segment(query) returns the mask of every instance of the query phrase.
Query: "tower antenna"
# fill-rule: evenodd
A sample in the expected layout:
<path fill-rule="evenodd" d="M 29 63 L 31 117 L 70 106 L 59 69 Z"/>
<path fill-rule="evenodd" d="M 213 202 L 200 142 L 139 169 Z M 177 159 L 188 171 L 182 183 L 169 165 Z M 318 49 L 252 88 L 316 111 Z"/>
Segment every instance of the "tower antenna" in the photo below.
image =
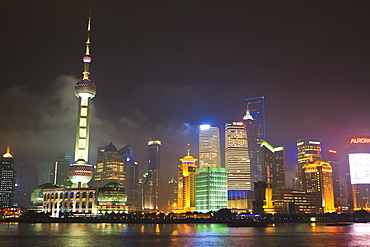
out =
<path fill-rule="evenodd" d="M 83 58 L 84 66 L 83 79 L 89 79 L 90 72 L 89 71 L 89 64 L 90 64 L 92 60 L 90 52 L 91 34 L 91 10 L 90 8 L 89 13 L 87 29 L 87 33 L 86 48 L 85 55 Z"/>

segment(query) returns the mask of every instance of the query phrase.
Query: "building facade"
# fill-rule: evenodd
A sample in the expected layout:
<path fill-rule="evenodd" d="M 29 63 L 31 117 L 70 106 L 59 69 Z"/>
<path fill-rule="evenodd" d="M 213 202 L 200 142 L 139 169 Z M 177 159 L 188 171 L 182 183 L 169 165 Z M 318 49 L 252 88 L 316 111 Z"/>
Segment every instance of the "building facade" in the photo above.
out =
<path fill-rule="evenodd" d="M 246 127 L 243 122 L 234 122 L 225 124 L 225 166 L 227 170 L 228 176 L 228 190 L 252 190 L 252 181 L 251 174 L 250 159 L 248 145 L 248 137 Z"/>
<path fill-rule="evenodd" d="M 16 172 L 14 169 L 14 160 L 13 156 L 10 152 L 10 148 L 8 145 L 6 152 L 2 157 L 1 159 L 0 172 L 0 209 L 5 208 L 17 206 L 15 204 L 16 188 L 15 190 L 16 180 Z"/>
<path fill-rule="evenodd" d="M 179 160 L 183 163 L 179 166 L 178 179 L 178 191 L 177 208 L 176 212 L 191 212 L 195 210 L 196 204 L 196 179 L 195 181 L 197 167 L 196 163 L 197 159 L 190 155 L 190 151 L 189 149 L 187 155 Z"/>
<path fill-rule="evenodd" d="M 218 128 L 216 127 L 212 127 L 208 125 L 202 125 L 200 126 L 199 137 L 199 166 L 200 168 L 205 167 L 221 167 L 220 141 L 220 133 Z"/>
<path fill-rule="evenodd" d="M 254 98 L 246 99 L 246 113 L 243 119 L 247 130 L 248 136 L 249 155 L 250 157 L 252 182 L 261 181 L 262 163 L 260 150 L 261 144 L 266 138 L 265 116 L 264 103 L 264 97 L 256 97 Z"/>
<path fill-rule="evenodd" d="M 312 163 L 319 160 L 322 160 L 321 151 L 321 143 L 320 139 L 310 138 L 303 138 L 296 141 L 298 172 L 299 191 L 304 191 L 303 186 L 303 173 L 302 169 L 304 165 Z"/>
<path fill-rule="evenodd" d="M 166 205 L 167 203 L 166 211 L 169 213 L 174 211 L 177 207 L 178 203 L 177 204 L 178 194 L 178 182 L 173 178 L 172 178 L 167 182 L 166 191 Z"/>
<path fill-rule="evenodd" d="M 88 188 L 57 188 L 43 189 L 43 193 L 42 212 L 49 214 L 54 218 L 67 217 L 74 217 L 90 215 L 93 216 L 103 215 L 113 213 L 119 214 L 128 212 L 127 206 L 125 205 L 127 198 L 125 191 L 122 185 L 113 182 L 105 185 L 99 188 L 92 187 Z"/>
<path fill-rule="evenodd" d="M 339 203 L 343 200 L 341 200 L 343 197 L 341 190 L 340 180 L 339 173 L 338 156 L 337 151 L 332 149 L 328 149 L 324 154 L 324 161 L 329 163 L 331 165 L 332 169 L 333 185 L 335 202 L 335 206 L 337 207 L 341 205 L 343 203 Z"/>
<path fill-rule="evenodd" d="M 271 146 L 268 142 L 264 141 L 261 145 L 261 149 L 262 175 L 262 181 L 271 183 L 271 188 L 285 188 L 285 166 L 284 147 L 275 147 Z"/>
<path fill-rule="evenodd" d="M 149 151 L 148 162 L 148 170 L 143 186 L 143 201 L 144 205 L 143 206 L 145 211 L 158 210 L 159 208 L 159 186 L 160 180 L 159 182 L 160 176 L 160 152 L 161 140 L 152 140 L 148 142 Z"/>
<path fill-rule="evenodd" d="M 303 186 L 304 192 L 310 193 L 314 193 L 317 201 L 317 208 L 319 211 L 319 213 L 330 213 L 335 212 L 334 197 L 333 183 L 332 174 L 332 168 L 329 163 L 321 161 L 316 161 L 313 163 L 304 165 L 302 171 L 303 169 Z"/>
<path fill-rule="evenodd" d="M 217 211 L 223 208 L 226 208 L 228 204 L 227 185 L 227 173 L 226 168 L 216 167 L 203 167 L 196 170 L 196 207 L 196 211 L 206 213 L 210 211 Z"/>
<path fill-rule="evenodd" d="M 125 170 L 124 161 L 123 157 L 119 155 L 116 147 L 111 143 L 104 148 L 99 147 L 98 150 L 97 160 L 95 173 L 94 178 L 95 186 L 100 187 L 108 183 L 113 182 L 118 183 L 125 186 Z"/>
<path fill-rule="evenodd" d="M 349 170 L 350 190 L 347 197 L 352 197 L 353 202 L 352 206 L 354 210 L 370 210 L 370 149 L 370 136 L 360 135 L 362 136 L 355 136 L 349 137 L 348 142 L 347 150 L 349 162 Z"/>

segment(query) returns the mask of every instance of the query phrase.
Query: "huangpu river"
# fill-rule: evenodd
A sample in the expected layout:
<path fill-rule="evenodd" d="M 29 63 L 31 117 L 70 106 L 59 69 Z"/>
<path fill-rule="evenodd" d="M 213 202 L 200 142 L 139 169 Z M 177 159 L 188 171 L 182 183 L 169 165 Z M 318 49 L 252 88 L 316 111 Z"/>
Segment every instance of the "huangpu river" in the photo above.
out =
<path fill-rule="evenodd" d="M 90 247 L 101 246 L 147 246 L 151 247 L 158 246 L 195 246 L 199 247 L 222 246 L 280 246 L 284 247 L 303 246 L 370 246 L 370 223 L 356 223 L 346 226 L 329 226 L 322 224 L 278 224 L 274 226 L 262 227 L 229 227 L 225 224 L 131 224 L 109 223 L 38 223 L 34 224 L 18 223 L 0 223 L 0 246 L 19 246 L 24 247 L 39 246 L 77 246 L 81 247 L 86 246 Z"/>

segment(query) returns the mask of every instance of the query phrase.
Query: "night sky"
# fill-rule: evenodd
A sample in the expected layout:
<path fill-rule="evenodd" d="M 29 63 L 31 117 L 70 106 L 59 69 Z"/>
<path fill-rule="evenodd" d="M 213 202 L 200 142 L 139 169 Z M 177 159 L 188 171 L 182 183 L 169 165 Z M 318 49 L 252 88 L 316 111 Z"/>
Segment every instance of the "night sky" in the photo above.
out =
<path fill-rule="evenodd" d="M 134 157 L 140 162 L 143 172 L 147 166 L 147 141 L 151 138 L 162 139 L 162 172 L 165 180 L 176 174 L 178 159 L 186 154 L 187 143 L 191 143 L 191 153 L 197 158 L 197 125 L 205 123 L 220 127 L 223 144 L 224 123 L 242 119 L 245 112 L 245 99 L 260 96 L 265 96 L 267 139 L 273 146 L 285 145 L 287 160 L 286 168 L 288 179 L 294 174 L 295 153 L 295 140 L 307 137 L 320 138 L 324 149 L 331 148 L 340 152 L 341 174 L 347 161 L 343 153 L 347 135 L 370 135 L 369 59 L 370 29 L 369 1 L 161 1 L 2 1 L 0 19 L 1 27 L 0 54 L 0 147 L 4 151 L 9 142 L 18 167 L 22 160 L 28 165 L 38 166 L 41 161 L 52 161 L 65 152 L 73 153 L 74 149 L 78 99 L 73 94 L 75 84 L 82 76 L 88 9 L 92 8 L 91 79 L 97 84 L 97 96 L 92 100 L 93 108 L 90 153 L 90 163 L 95 164 L 97 146 L 106 146 L 111 142 L 120 148 L 129 143 L 132 147 Z"/>

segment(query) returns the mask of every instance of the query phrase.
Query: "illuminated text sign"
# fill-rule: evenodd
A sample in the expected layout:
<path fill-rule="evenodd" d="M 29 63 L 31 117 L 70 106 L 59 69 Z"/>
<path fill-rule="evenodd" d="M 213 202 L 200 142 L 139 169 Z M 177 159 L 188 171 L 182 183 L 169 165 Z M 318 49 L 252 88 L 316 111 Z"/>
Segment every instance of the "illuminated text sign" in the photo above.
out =
<path fill-rule="evenodd" d="M 350 140 L 350 144 L 369 144 L 370 142 L 370 138 L 351 138 Z"/>

